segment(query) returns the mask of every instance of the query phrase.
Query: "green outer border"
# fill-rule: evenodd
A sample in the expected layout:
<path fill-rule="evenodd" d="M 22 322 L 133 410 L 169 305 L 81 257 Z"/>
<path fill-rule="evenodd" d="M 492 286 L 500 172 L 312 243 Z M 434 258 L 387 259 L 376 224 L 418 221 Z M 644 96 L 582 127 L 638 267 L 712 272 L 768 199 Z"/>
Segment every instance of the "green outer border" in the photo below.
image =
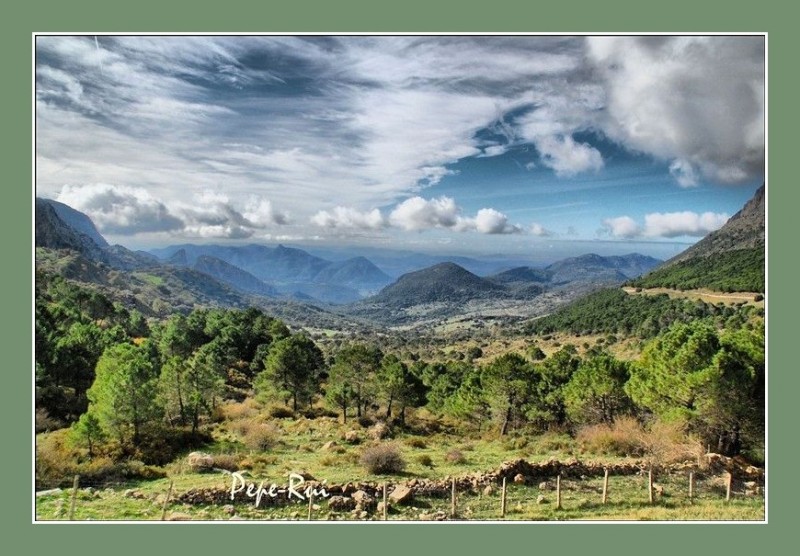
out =
<path fill-rule="evenodd" d="M 781 295 L 786 285 L 787 240 L 783 240 L 792 200 L 787 186 L 786 147 L 792 138 L 786 125 L 795 113 L 789 99 L 796 60 L 791 25 L 794 19 L 778 10 L 767 11 L 763 3 L 739 2 L 703 6 L 696 0 L 655 4 L 626 0 L 593 2 L 584 7 L 575 2 L 517 5 L 509 0 L 497 0 L 475 9 L 460 2 L 405 1 L 387 6 L 377 1 L 345 0 L 322 2 L 298 1 L 276 5 L 238 0 L 215 4 L 202 0 L 180 6 L 150 0 L 118 5 L 106 1 L 56 2 L 44 0 L 5 10 L 0 37 L 4 73 L 2 113 L 6 190 L 13 200 L 0 204 L 4 246 L 12 272 L 2 291 L 7 325 L 3 332 L 9 400 L 1 405 L 2 423 L 27 423 L 32 412 L 30 399 L 32 266 L 31 181 L 31 49 L 33 32 L 522 32 L 769 32 L 770 175 L 780 184 L 777 195 L 769 189 L 769 301 L 778 293 L 780 302 L 769 306 L 769 459 L 769 484 L 779 486 L 769 491 L 769 525 L 566 525 L 575 529 L 552 525 L 464 525 L 340 526 L 243 525 L 236 528 L 207 525 L 106 525 L 98 527 L 31 525 L 31 452 L 28 426 L 7 427 L 5 463 L 14 463 L 6 476 L 3 526 L 7 541 L 27 541 L 38 549 L 88 553 L 159 548 L 209 554 L 231 549 L 304 554 L 315 549 L 336 553 L 438 551 L 486 554 L 493 550 L 544 550 L 638 553 L 715 550 L 728 554 L 757 553 L 789 536 L 788 466 L 787 441 L 792 424 L 787 411 L 797 378 L 792 372 L 779 372 L 788 359 L 789 312 L 794 308 L 789 296 Z"/>

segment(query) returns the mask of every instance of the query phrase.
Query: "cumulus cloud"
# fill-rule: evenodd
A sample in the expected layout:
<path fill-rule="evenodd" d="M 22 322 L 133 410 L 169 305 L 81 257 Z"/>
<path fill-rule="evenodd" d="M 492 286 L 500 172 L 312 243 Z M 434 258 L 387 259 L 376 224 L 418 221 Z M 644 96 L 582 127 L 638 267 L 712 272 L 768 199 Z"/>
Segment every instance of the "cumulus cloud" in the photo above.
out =
<path fill-rule="evenodd" d="M 602 222 L 604 232 L 616 237 L 623 238 L 631 238 L 639 236 L 641 233 L 641 229 L 634 219 L 628 216 L 622 216 L 618 217 L 606 219 Z"/>
<path fill-rule="evenodd" d="M 348 207 L 338 206 L 329 211 L 325 210 L 321 210 L 311 217 L 311 222 L 315 225 L 323 228 L 336 229 L 347 229 L 378 230 L 386 227 L 386 221 L 379 209 L 374 209 L 370 211 L 361 211 Z"/>
<path fill-rule="evenodd" d="M 541 225 L 537 223 L 532 223 L 529 228 L 529 231 L 532 235 L 540 237 L 548 237 L 554 235 L 551 231 L 545 228 Z"/>
<path fill-rule="evenodd" d="M 601 123 L 608 135 L 632 149 L 664 159 L 679 161 L 672 173 L 683 186 L 693 181 L 689 168 L 696 168 L 706 177 L 718 182 L 733 183 L 764 174 L 764 71 L 765 40 L 758 36 L 713 36 L 645 37 L 606 36 L 587 38 L 589 57 L 602 77 L 607 99 L 606 111 L 608 118 Z"/>
<path fill-rule="evenodd" d="M 592 171 L 597 171 L 603 168 L 604 164 L 602 157 L 598 150 L 585 143 L 578 143 L 570 136 L 545 136 L 535 140 L 535 144 L 542 157 L 542 163 L 546 166 L 552 168 L 559 177 L 570 177 L 583 172 Z"/>
<path fill-rule="evenodd" d="M 444 196 L 428 200 L 415 196 L 400 203 L 389 215 L 390 224 L 409 231 L 417 231 L 434 228 L 456 228 L 463 220 L 460 209 L 452 198 Z"/>
<path fill-rule="evenodd" d="M 478 211 L 474 220 L 475 229 L 480 233 L 489 234 L 505 234 L 520 233 L 523 231 L 521 227 L 509 223 L 506 215 L 492 208 L 483 208 Z"/>
<path fill-rule="evenodd" d="M 670 173 L 676 180 L 681 187 L 692 187 L 698 185 L 698 178 L 695 170 L 691 163 L 682 159 L 676 159 L 670 164 L 669 169 Z"/>
<path fill-rule="evenodd" d="M 684 235 L 701 237 L 722 227 L 729 218 L 729 214 L 706 212 L 700 214 L 688 211 L 669 213 L 653 213 L 645 215 L 644 235 L 652 237 L 675 237 Z"/>
<path fill-rule="evenodd" d="M 277 211 L 269 200 L 257 197 L 251 197 L 243 213 L 243 217 L 257 227 L 268 227 L 278 225 L 286 225 L 290 223 L 289 215 L 284 212 Z"/>
<path fill-rule="evenodd" d="M 640 237 L 653 238 L 672 238 L 682 236 L 702 237 L 722 227 L 729 220 L 729 215 L 722 213 L 705 212 L 701 214 L 689 211 L 667 213 L 650 213 L 645 216 L 643 226 L 627 215 L 604 220 L 602 231 L 615 237 L 628 239 Z"/>
<path fill-rule="evenodd" d="M 133 235 L 138 233 L 175 231 L 183 228 L 183 221 L 172 214 L 162 202 L 156 199 L 145 189 L 108 184 L 92 184 L 80 186 L 65 185 L 55 199 L 87 214 L 104 234 Z"/>
<path fill-rule="evenodd" d="M 509 223 L 506 215 L 492 208 L 482 208 L 477 212 L 475 217 L 464 216 L 461 209 L 452 198 L 444 196 L 428 200 L 417 196 L 406 200 L 399 204 L 389 215 L 389 221 L 391 225 L 409 231 L 419 231 L 437 228 L 463 232 L 474 231 L 489 235 L 523 233 L 523 227 Z"/>

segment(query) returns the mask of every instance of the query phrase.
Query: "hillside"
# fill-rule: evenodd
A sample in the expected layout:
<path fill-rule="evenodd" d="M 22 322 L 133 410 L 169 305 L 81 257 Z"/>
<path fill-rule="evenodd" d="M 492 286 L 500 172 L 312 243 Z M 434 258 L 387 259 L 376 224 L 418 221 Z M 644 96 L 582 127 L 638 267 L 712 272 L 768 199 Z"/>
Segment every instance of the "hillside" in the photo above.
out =
<path fill-rule="evenodd" d="M 647 288 L 664 287 L 679 289 L 705 288 L 724 292 L 743 291 L 766 292 L 765 275 L 766 264 L 765 241 L 765 184 L 756 191 L 753 198 L 722 227 L 649 274 L 630 282 L 630 286 Z"/>
<path fill-rule="evenodd" d="M 249 273 L 220 259 L 213 257 L 204 255 L 197 258 L 193 266 L 194 269 L 198 271 L 213 277 L 243 292 L 266 296 L 275 296 L 277 292 L 274 288 L 265 283 Z"/>
<path fill-rule="evenodd" d="M 462 303 L 475 299 L 490 297 L 507 297 L 508 293 L 503 287 L 475 275 L 454 263 L 441 263 L 429 268 L 406 274 L 374 296 L 366 300 L 370 303 L 392 308 L 404 308 L 429 303 Z"/>

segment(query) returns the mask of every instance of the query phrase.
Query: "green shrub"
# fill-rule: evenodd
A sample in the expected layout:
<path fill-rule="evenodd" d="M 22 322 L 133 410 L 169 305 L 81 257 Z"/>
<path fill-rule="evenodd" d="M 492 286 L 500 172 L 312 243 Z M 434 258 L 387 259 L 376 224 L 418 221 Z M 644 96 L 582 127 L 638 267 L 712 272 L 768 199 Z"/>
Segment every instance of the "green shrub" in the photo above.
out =
<path fill-rule="evenodd" d="M 398 447 L 394 444 L 378 444 L 366 448 L 362 453 L 359 462 L 371 474 L 394 474 L 402 472 L 405 468 L 406 464 Z"/>
<path fill-rule="evenodd" d="M 426 449 L 427 445 L 424 439 L 419 437 L 411 437 L 406 440 L 406 444 L 410 447 L 420 449 Z"/>

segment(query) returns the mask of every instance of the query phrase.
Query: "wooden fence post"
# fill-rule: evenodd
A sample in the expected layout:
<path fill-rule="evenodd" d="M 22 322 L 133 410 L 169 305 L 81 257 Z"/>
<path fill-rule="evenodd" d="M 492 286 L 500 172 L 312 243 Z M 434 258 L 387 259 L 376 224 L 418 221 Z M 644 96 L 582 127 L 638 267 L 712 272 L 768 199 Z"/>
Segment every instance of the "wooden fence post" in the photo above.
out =
<path fill-rule="evenodd" d="M 732 473 L 728 471 L 726 481 L 726 502 L 730 500 L 731 496 L 732 484 Z"/>
<path fill-rule="evenodd" d="M 77 494 L 79 483 L 79 475 L 75 475 L 73 485 L 69 515 L 68 519 L 71 521 L 74 519 L 74 515 L 76 506 L 76 502 Z"/>
<path fill-rule="evenodd" d="M 310 521 L 312 520 L 313 493 L 310 493 L 308 499 L 308 513 L 307 520 Z"/>
<path fill-rule="evenodd" d="M 166 517 L 167 508 L 170 500 L 173 488 L 174 483 L 171 479 L 166 497 L 162 506 L 161 521 L 164 521 Z"/>
<path fill-rule="evenodd" d="M 652 504 L 654 503 L 653 480 L 653 473 L 652 464 L 651 464 L 648 471 L 648 489 L 649 503 Z"/>
<path fill-rule="evenodd" d="M 385 481 L 383 484 L 383 520 L 386 521 L 387 519 L 387 485 Z"/>
<path fill-rule="evenodd" d="M 557 477 L 556 488 L 556 509 L 560 510 L 561 508 L 562 510 L 561 497 L 561 475 L 560 473 Z"/>
<path fill-rule="evenodd" d="M 607 502 L 608 486 L 609 476 L 609 472 L 608 468 L 604 468 L 604 473 L 603 487 L 602 496 L 602 503 L 604 506 Z"/>
<path fill-rule="evenodd" d="M 507 494 L 506 487 L 507 489 L 506 483 L 506 479 L 504 476 L 502 484 L 501 505 L 501 517 L 505 517 L 506 511 L 506 492 Z"/>
<path fill-rule="evenodd" d="M 456 513 L 456 481 L 453 477 L 451 488 L 451 517 L 455 517 Z"/>
<path fill-rule="evenodd" d="M 691 470 L 689 473 L 689 500 L 691 504 L 693 502 L 694 492 L 694 474 Z"/>

